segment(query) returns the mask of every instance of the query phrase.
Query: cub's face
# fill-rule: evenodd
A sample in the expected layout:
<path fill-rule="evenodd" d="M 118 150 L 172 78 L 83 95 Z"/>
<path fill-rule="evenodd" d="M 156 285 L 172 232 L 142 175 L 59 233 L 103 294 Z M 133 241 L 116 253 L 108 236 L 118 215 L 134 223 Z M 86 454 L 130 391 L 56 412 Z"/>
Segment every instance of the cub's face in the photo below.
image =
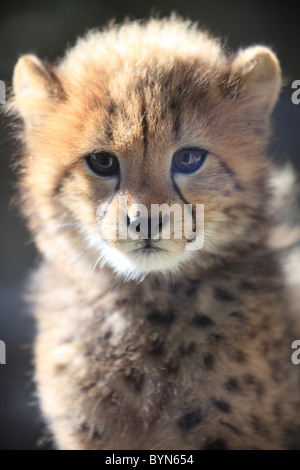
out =
<path fill-rule="evenodd" d="M 138 27 L 136 47 L 125 43 L 131 29 L 129 24 L 123 31 L 123 46 L 116 44 L 113 32 L 91 36 L 77 45 L 58 67 L 46 67 L 35 56 L 24 56 L 17 64 L 14 77 L 14 98 L 9 107 L 21 116 L 24 123 L 24 176 L 21 183 L 25 201 L 24 209 L 41 250 L 52 259 L 74 259 L 85 256 L 93 269 L 106 262 L 116 271 L 129 277 L 138 278 L 154 271 L 166 272 L 173 271 L 190 262 L 206 263 L 208 256 L 226 254 L 235 246 L 258 237 L 259 216 L 263 206 L 266 163 L 262 155 L 268 134 L 268 118 L 277 96 L 280 84 L 278 62 L 270 50 L 258 47 L 245 50 L 229 60 L 215 42 L 198 32 L 199 50 L 191 47 L 188 30 L 181 32 L 186 43 L 185 54 L 164 46 L 163 39 L 160 46 L 149 43 L 150 25 L 145 36 L 142 27 Z M 108 44 L 114 44 L 109 54 L 100 48 L 97 56 L 96 45 L 104 38 Z M 180 23 L 167 25 L 174 30 Z"/>

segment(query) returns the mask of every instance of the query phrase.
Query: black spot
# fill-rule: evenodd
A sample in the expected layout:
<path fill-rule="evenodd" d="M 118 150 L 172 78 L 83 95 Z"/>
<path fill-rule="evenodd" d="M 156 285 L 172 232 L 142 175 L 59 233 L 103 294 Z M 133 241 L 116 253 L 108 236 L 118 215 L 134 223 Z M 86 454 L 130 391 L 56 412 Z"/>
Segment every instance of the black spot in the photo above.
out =
<path fill-rule="evenodd" d="M 239 311 L 234 311 L 229 313 L 230 316 L 242 319 L 244 318 L 244 314 Z"/>
<path fill-rule="evenodd" d="M 109 331 L 106 331 L 104 335 L 104 339 L 108 340 L 112 335 L 113 334 L 111 330 L 107 330 Z"/>
<path fill-rule="evenodd" d="M 214 291 L 214 295 L 217 300 L 224 301 L 233 301 L 235 300 L 233 296 L 225 290 L 221 288 L 215 288 Z"/>
<path fill-rule="evenodd" d="M 262 396 L 264 394 L 265 390 L 265 389 L 262 383 L 261 382 L 257 382 L 256 388 L 256 392 L 257 396 Z"/>
<path fill-rule="evenodd" d="M 147 316 L 147 320 L 148 320 L 152 323 L 169 325 L 170 324 L 175 320 L 175 314 L 171 311 L 164 312 L 156 311 L 157 310 L 150 312 Z"/>
<path fill-rule="evenodd" d="M 238 182 L 235 182 L 235 189 L 238 191 L 243 191 L 244 189 L 242 185 Z"/>
<path fill-rule="evenodd" d="M 196 409 L 184 415 L 178 420 L 178 424 L 180 428 L 186 431 L 189 431 L 201 423 L 202 419 L 201 413 L 199 409 Z"/>
<path fill-rule="evenodd" d="M 210 353 L 206 353 L 203 355 L 204 365 L 207 369 L 212 369 L 214 365 L 215 360 L 213 355 Z"/>
<path fill-rule="evenodd" d="M 235 359 L 238 363 L 243 364 L 241 363 L 246 363 L 247 361 L 247 357 L 245 353 L 241 350 L 236 350 L 235 353 Z"/>
<path fill-rule="evenodd" d="M 193 286 L 189 287 L 188 289 L 186 289 L 185 293 L 187 296 L 191 296 L 195 295 L 197 291 L 197 287 Z"/>
<path fill-rule="evenodd" d="M 226 389 L 231 392 L 237 392 L 241 390 L 241 388 L 237 379 L 235 378 L 230 378 L 225 384 Z"/>
<path fill-rule="evenodd" d="M 214 325 L 214 322 L 209 316 L 201 314 L 195 314 L 192 320 L 192 323 L 197 326 L 201 327 L 205 327 Z"/>
<path fill-rule="evenodd" d="M 223 412 L 228 413 L 230 413 L 231 409 L 231 407 L 229 403 L 225 401 L 221 400 L 213 399 L 213 402 L 214 406 Z"/>
<path fill-rule="evenodd" d="M 219 438 L 213 440 L 209 440 L 203 449 L 204 450 L 227 450 L 227 448 L 226 444 L 223 439 Z"/>
<path fill-rule="evenodd" d="M 248 281 L 241 281 L 240 284 L 240 288 L 244 289 L 245 290 L 252 291 L 256 291 L 257 289 L 257 284 L 254 284 Z"/>
<path fill-rule="evenodd" d="M 218 333 L 214 334 L 211 334 L 209 338 L 210 339 L 210 343 L 212 344 L 220 342 L 223 338 L 224 340 L 224 336 Z"/>
<path fill-rule="evenodd" d="M 116 112 L 117 106 L 115 102 L 111 98 L 108 109 L 108 114 L 111 115 L 115 114 Z"/>
<path fill-rule="evenodd" d="M 200 286 L 198 285 L 202 284 L 202 280 L 198 278 L 194 279 L 192 278 L 188 278 L 187 281 L 187 283 L 192 285 L 193 286 Z"/>
<path fill-rule="evenodd" d="M 192 354 L 195 350 L 196 348 L 196 344 L 193 342 L 192 342 L 187 346 L 183 344 L 180 345 L 179 350 L 180 354 L 184 355 L 188 355 Z"/>
<path fill-rule="evenodd" d="M 176 108 L 177 108 L 178 104 L 177 100 L 173 99 L 170 101 L 170 107 L 173 112 Z"/>

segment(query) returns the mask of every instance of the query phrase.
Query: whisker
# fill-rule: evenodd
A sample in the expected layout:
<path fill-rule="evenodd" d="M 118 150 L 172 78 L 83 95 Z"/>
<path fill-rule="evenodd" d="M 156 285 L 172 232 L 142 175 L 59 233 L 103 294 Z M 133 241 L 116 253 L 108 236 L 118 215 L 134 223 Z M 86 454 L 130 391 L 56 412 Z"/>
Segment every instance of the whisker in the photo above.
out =
<path fill-rule="evenodd" d="M 83 222 L 76 223 L 72 223 L 60 224 L 54 227 L 57 228 L 62 228 L 76 226 L 82 227 L 85 226 L 94 225 L 98 223 L 95 221 L 90 221 L 92 222 L 81 223 Z"/>
<path fill-rule="evenodd" d="M 96 262 L 93 267 L 92 271 L 96 271 L 95 270 L 100 261 L 103 256 L 102 254 L 101 254 L 96 261 Z"/>

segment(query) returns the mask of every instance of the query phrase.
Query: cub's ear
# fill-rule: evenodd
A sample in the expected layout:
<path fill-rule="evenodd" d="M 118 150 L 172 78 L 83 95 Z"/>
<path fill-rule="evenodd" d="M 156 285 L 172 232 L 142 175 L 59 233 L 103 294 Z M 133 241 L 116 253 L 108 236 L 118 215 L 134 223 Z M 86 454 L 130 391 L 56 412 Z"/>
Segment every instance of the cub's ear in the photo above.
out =
<path fill-rule="evenodd" d="M 40 119 L 44 113 L 46 105 L 52 103 L 58 99 L 62 98 L 64 94 L 63 89 L 51 66 L 43 63 L 35 55 L 23 55 L 18 61 L 15 67 L 13 77 L 13 98 L 10 104 L 12 111 L 16 113 L 23 118 L 26 123 L 34 123 Z"/>
<path fill-rule="evenodd" d="M 278 98 L 281 86 L 281 71 L 279 63 L 274 53 L 269 48 L 261 46 L 255 46 L 244 49 L 238 52 L 233 60 L 232 67 L 232 74 L 238 84 L 238 95 L 248 109 L 261 114 L 265 117 L 269 117 L 275 105 Z"/>

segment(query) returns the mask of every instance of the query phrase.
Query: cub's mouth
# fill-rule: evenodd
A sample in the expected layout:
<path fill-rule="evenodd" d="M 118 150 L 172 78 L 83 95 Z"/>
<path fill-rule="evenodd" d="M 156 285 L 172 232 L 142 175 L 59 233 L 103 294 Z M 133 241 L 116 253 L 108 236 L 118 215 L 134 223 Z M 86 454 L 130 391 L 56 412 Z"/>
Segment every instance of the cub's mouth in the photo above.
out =
<path fill-rule="evenodd" d="M 170 250 L 167 250 L 158 246 L 153 241 L 149 240 L 147 240 L 144 245 L 131 251 L 131 253 L 140 255 L 144 255 L 148 256 L 152 254 L 155 254 L 161 252 L 167 252 Z"/>

